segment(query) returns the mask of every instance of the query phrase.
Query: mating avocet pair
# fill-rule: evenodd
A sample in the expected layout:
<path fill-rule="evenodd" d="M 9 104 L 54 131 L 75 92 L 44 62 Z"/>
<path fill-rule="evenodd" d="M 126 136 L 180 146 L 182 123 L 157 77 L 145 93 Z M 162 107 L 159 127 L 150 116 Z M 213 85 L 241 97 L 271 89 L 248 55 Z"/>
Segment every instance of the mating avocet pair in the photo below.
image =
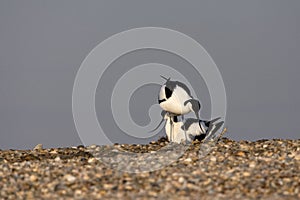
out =
<path fill-rule="evenodd" d="M 215 137 L 216 132 L 220 129 L 224 122 L 216 122 L 221 118 L 217 118 L 212 120 L 199 120 L 199 112 L 201 107 L 199 101 L 193 98 L 189 89 L 184 83 L 177 81 L 171 81 L 169 77 L 168 79 L 162 76 L 161 77 L 166 80 L 166 83 L 162 85 L 158 97 L 158 102 L 163 110 L 161 113 L 162 119 L 158 126 L 155 130 L 159 127 L 164 120 L 166 120 L 165 129 L 168 139 L 171 142 L 181 143 L 182 142 L 192 142 L 195 138 L 209 140 Z M 189 118 L 184 121 L 184 115 L 191 112 L 195 113 L 196 118 Z M 181 116 L 181 120 L 180 122 L 178 116 Z"/>

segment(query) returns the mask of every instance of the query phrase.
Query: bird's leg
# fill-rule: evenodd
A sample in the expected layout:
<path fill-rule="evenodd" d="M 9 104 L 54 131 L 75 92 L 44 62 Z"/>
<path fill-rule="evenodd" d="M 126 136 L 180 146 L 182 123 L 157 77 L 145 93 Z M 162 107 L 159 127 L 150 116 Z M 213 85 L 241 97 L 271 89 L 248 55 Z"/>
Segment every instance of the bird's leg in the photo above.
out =
<path fill-rule="evenodd" d="M 173 123 L 171 115 L 170 118 L 170 141 L 174 141 L 173 136 L 173 131 L 172 133 L 173 129 Z"/>
<path fill-rule="evenodd" d="M 185 140 L 187 143 L 187 136 L 186 131 L 186 127 L 184 125 L 184 127 Z M 184 115 L 182 115 L 182 123 L 185 124 L 184 121 Z"/>

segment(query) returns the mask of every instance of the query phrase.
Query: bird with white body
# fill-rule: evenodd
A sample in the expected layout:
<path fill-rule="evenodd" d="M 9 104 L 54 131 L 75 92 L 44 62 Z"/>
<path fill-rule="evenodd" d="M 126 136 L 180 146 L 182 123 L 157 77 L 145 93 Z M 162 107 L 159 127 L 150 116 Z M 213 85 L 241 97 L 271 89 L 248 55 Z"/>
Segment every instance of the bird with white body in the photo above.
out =
<path fill-rule="evenodd" d="M 172 142 L 179 143 L 186 142 L 190 142 L 198 138 L 201 140 L 204 139 L 208 140 L 214 138 L 216 133 L 224 123 L 223 121 L 219 122 L 216 122 L 221 118 L 217 118 L 209 121 L 207 120 L 201 120 L 193 118 L 189 118 L 184 121 L 186 122 L 180 121 L 178 121 L 178 117 L 172 114 L 166 112 L 164 118 L 166 120 L 165 129 L 168 140 Z"/>
<path fill-rule="evenodd" d="M 191 93 L 189 89 L 184 83 L 177 81 L 171 81 L 170 78 L 166 78 L 162 76 L 166 81 L 166 83 L 162 85 L 161 89 L 160 90 L 158 98 L 158 102 L 161 108 L 166 111 L 174 114 L 175 115 L 183 115 L 187 114 L 191 112 L 194 112 L 197 118 L 199 119 L 200 102 L 192 97 Z"/>
<path fill-rule="evenodd" d="M 190 112 L 194 112 L 198 120 L 199 118 L 200 102 L 197 100 L 193 98 L 189 89 L 184 83 L 177 81 L 171 81 L 170 78 L 166 78 L 162 76 L 161 77 L 166 80 L 165 84 L 163 84 L 160 90 L 158 97 L 158 102 L 160 106 L 163 110 L 162 114 L 162 117 L 164 117 L 164 113 L 163 112 L 167 112 L 173 115 L 173 116 L 177 116 L 181 115 L 182 116 L 182 120 L 184 120 L 184 115 L 190 113 Z M 170 121 L 170 130 L 172 136 L 172 121 Z M 156 130 L 160 125 L 164 119 L 162 119 L 160 123 L 156 129 L 153 130 Z M 185 138 L 187 141 L 187 137 L 185 133 Z"/>

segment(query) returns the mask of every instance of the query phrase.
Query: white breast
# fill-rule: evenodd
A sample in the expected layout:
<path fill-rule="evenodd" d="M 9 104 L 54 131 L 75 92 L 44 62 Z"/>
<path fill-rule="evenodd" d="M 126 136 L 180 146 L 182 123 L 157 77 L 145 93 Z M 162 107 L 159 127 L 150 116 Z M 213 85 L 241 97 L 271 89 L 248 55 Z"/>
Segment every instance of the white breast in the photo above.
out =
<path fill-rule="evenodd" d="M 160 104 L 161 108 L 166 111 L 179 115 L 186 114 L 190 112 L 191 112 L 191 107 L 189 102 L 187 105 L 184 105 L 184 102 L 190 99 L 192 99 L 191 98 L 182 87 L 176 87 L 173 92 L 171 97 L 165 101 L 161 103 Z M 160 93 L 161 95 L 162 98 L 164 95 L 165 94 L 161 94 L 162 93 L 162 89 Z"/>
<path fill-rule="evenodd" d="M 185 131 L 181 128 L 183 124 L 183 122 L 173 122 L 173 129 L 172 131 L 173 135 L 171 139 L 170 119 L 169 121 L 168 119 L 165 128 L 166 133 L 169 141 L 175 142 L 176 143 L 180 143 L 185 141 L 189 142 L 193 141 L 194 137 L 203 133 L 204 133 L 200 128 L 199 123 L 196 122 L 190 125 L 188 130 Z"/>

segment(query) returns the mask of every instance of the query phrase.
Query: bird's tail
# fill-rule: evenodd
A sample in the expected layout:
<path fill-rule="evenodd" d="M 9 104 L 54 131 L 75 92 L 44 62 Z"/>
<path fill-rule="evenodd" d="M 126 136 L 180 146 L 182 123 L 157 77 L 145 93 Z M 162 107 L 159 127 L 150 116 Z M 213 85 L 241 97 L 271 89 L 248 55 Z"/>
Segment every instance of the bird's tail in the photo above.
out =
<path fill-rule="evenodd" d="M 219 135 L 218 131 L 222 126 L 224 123 L 224 121 L 216 122 L 221 118 L 219 117 L 217 118 L 216 118 L 212 120 L 206 122 L 206 124 L 208 127 L 207 131 L 206 132 L 206 136 L 204 140 L 205 141 L 214 140 L 217 136 L 218 135 Z"/>

